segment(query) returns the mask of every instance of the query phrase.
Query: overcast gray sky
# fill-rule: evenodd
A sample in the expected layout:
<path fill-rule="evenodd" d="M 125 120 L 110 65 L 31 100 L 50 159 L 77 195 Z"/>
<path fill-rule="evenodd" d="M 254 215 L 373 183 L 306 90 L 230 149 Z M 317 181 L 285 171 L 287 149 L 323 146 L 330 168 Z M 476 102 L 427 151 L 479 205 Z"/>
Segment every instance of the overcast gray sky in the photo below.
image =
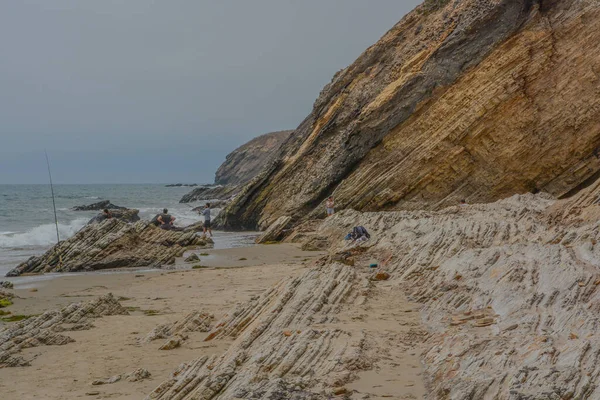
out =
<path fill-rule="evenodd" d="M 295 128 L 309 112 L 319 92 L 336 71 L 346 66 L 420 2 L 416 0 L 178 0 L 161 1 L 140 0 L 20 0 L 1 2 L 0 10 L 0 183 L 46 183 L 44 147 L 50 154 L 55 181 L 62 183 L 211 182 L 217 167 L 231 150 L 258 135 L 270 131 Z"/>

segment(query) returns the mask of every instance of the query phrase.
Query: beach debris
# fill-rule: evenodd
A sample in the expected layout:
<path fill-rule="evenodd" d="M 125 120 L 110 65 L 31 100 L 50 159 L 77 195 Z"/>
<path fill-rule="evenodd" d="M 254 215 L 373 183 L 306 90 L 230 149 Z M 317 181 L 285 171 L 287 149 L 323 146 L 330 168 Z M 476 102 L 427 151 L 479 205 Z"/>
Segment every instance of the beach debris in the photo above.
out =
<path fill-rule="evenodd" d="M 195 253 L 192 253 L 191 255 L 186 258 L 185 259 L 184 261 L 188 263 L 197 262 L 201 261 L 200 260 L 199 256 Z"/>
<path fill-rule="evenodd" d="M 190 313 L 180 320 L 170 323 L 160 325 L 153 329 L 142 341 L 147 343 L 159 339 L 166 339 L 176 335 L 192 332 L 209 332 L 211 328 L 211 325 L 214 320 L 214 315 L 212 314 L 201 311 L 195 311 Z"/>
<path fill-rule="evenodd" d="M 0 368 L 30 365 L 30 361 L 17 355 L 22 349 L 47 345 L 65 345 L 74 341 L 71 337 L 61 334 L 64 332 L 87 329 L 91 327 L 91 320 L 110 315 L 127 315 L 128 313 L 115 298 L 111 293 L 91 301 L 71 304 L 59 310 L 46 311 L 41 315 L 16 322 L 0 330 Z"/>
<path fill-rule="evenodd" d="M 210 241 L 197 236 L 194 232 L 181 232 L 160 229 L 142 220 L 131 225 L 114 218 L 99 224 L 88 225 L 83 228 L 72 237 L 57 244 L 41 256 L 35 256 L 24 262 L 9 272 L 7 276 L 16 276 L 26 273 L 36 273 L 90 271 L 102 269 L 127 267 L 129 268 L 158 267 L 174 263 L 176 257 L 181 256 L 187 248 L 192 246 L 209 247 L 213 245 Z"/>

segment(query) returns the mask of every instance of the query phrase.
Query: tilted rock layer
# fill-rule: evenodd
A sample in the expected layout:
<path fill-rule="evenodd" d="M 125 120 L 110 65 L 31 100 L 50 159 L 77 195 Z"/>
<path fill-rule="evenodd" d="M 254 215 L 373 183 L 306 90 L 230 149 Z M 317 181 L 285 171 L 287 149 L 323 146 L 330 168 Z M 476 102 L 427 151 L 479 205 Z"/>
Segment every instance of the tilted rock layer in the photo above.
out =
<path fill-rule="evenodd" d="M 471 202 L 489 202 L 518 193 L 544 191 L 560 197 L 576 188 L 600 169 L 596 155 L 600 142 L 600 2 L 592 0 L 456 0 L 418 7 L 347 68 L 336 74 L 317 99 L 312 112 L 282 147 L 281 156 L 249 185 L 222 216 L 225 226 L 263 229 L 285 214 L 296 220 L 324 215 L 323 202 L 328 195 L 335 194 L 337 208 L 352 208 L 360 210 L 440 209 L 464 198 Z"/>
<path fill-rule="evenodd" d="M 12 324 L 4 329 L 0 330 L 0 368 L 31 365 L 29 361 L 17 354 L 23 349 L 47 345 L 64 345 L 75 341 L 63 332 L 92 329 L 92 319 L 110 315 L 124 315 L 129 314 L 112 295 L 112 293 L 92 301 L 72 304 L 60 310 L 48 311 L 39 316 L 30 318 L 23 321 Z"/>
<path fill-rule="evenodd" d="M 98 224 L 87 225 L 72 237 L 58 244 L 41 256 L 35 256 L 24 262 L 9 272 L 6 276 L 16 276 L 26 273 L 36 273 L 90 271 L 112 268 L 137 267 L 159 267 L 174 262 L 175 257 L 181 256 L 189 246 L 208 246 L 207 241 L 196 235 L 194 231 L 173 231 L 161 229 L 143 220 L 133 224 L 129 224 L 114 218 Z"/>
<path fill-rule="evenodd" d="M 259 174 L 269 160 L 275 155 L 281 146 L 293 131 L 288 130 L 270 133 L 259 136 L 245 144 L 228 154 L 225 161 L 218 169 L 215 175 L 215 183 L 223 185 L 236 185 L 246 183 Z"/>

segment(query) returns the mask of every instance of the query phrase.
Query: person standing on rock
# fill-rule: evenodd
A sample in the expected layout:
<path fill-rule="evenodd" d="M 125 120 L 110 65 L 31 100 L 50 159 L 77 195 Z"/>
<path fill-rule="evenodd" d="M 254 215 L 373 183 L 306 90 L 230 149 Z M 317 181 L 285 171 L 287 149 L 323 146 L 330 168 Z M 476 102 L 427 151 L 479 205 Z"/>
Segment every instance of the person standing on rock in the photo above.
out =
<path fill-rule="evenodd" d="M 330 196 L 327 200 L 325 205 L 326 205 L 327 216 L 329 217 L 330 216 L 334 214 L 334 206 L 335 204 L 333 196 Z"/>
<path fill-rule="evenodd" d="M 168 214 L 168 209 L 164 208 L 166 209 L 163 209 L 163 214 L 159 215 L 157 219 L 157 220 L 160 224 L 160 228 L 162 229 L 169 230 L 173 227 L 173 222 L 175 221 L 175 217 L 172 216 Z"/>
<path fill-rule="evenodd" d="M 211 235 L 209 236 L 212 237 L 213 235 L 211 227 L 211 214 L 210 203 L 207 203 L 204 210 L 203 209 L 202 213 L 204 217 L 204 223 L 203 228 L 204 236 L 206 236 L 207 232 Z"/>

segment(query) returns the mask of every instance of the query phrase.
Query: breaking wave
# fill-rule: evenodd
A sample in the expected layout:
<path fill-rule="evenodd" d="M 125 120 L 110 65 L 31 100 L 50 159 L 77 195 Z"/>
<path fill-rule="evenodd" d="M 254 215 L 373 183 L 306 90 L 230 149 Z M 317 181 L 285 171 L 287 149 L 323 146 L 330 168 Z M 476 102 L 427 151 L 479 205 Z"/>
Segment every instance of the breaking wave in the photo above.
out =
<path fill-rule="evenodd" d="M 0 248 L 18 248 L 26 246 L 49 246 L 56 243 L 56 228 L 54 224 L 44 224 L 31 229 L 29 231 L 20 233 L 8 232 L 0 233 Z M 88 222 L 88 218 L 78 218 L 66 224 L 59 223 L 59 232 L 61 240 L 71 237 Z"/>

